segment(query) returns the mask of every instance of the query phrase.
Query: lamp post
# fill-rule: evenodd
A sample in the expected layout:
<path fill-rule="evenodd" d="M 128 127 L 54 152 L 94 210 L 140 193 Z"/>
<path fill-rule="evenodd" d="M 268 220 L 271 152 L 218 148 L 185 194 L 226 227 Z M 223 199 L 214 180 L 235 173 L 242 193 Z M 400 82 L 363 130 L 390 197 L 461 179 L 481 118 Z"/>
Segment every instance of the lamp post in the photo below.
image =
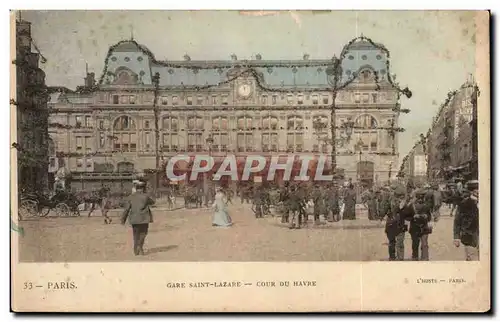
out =
<path fill-rule="evenodd" d="M 204 172 L 204 177 L 203 181 L 204 185 L 205 205 L 206 206 L 208 206 L 208 179 L 207 172 Z M 211 156 L 212 145 L 214 141 L 210 133 L 206 139 L 206 143 L 208 147 L 209 157 L 210 160 Z"/>
<path fill-rule="evenodd" d="M 155 184 L 154 188 L 155 192 L 155 197 L 158 191 L 159 181 L 160 156 L 159 142 L 160 138 L 159 131 L 159 108 L 157 103 L 159 91 L 160 73 L 156 72 L 152 79 L 152 82 L 154 86 L 154 92 L 153 107 L 155 126 Z"/>

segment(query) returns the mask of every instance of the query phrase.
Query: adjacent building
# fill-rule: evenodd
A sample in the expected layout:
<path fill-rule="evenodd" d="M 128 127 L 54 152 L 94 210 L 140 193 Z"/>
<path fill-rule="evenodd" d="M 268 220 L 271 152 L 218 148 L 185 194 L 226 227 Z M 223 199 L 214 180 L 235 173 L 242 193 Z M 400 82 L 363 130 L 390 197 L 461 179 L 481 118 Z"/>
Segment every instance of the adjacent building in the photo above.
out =
<path fill-rule="evenodd" d="M 477 140 L 474 130 L 474 113 L 478 112 L 474 105 L 474 98 L 476 91 L 476 86 L 474 81 L 471 76 L 458 90 L 449 93 L 447 99 L 439 110 L 437 115 L 434 119 L 428 134 L 427 142 L 428 158 L 428 175 L 431 181 L 441 181 L 449 179 L 454 176 L 462 176 L 469 179 L 477 178 L 477 166 L 473 165 L 477 162 L 477 149 L 474 140 Z"/>
<path fill-rule="evenodd" d="M 427 181 L 427 161 L 426 144 L 419 140 L 412 148 L 403 160 L 400 171 L 401 172 L 397 175 L 402 178 L 407 182 L 411 181 L 414 185 L 420 186 Z"/>
<path fill-rule="evenodd" d="M 105 184 L 120 188 L 125 180 L 137 173 L 157 168 L 159 157 L 162 163 L 177 154 L 194 154 L 208 151 L 216 158 L 231 154 L 242 157 L 253 153 L 267 156 L 297 154 L 331 154 L 330 127 L 334 72 L 332 59 L 311 59 L 307 54 L 297 60 L 265 60 L 259 53 L 249 60 L 242 60 L 233 54 L 229 60 L 208 61 L 191 59 L 187 54 L 181 61 L 158 61 L 149 49 L 133 40 L 126 40 L 111 46 L 106 57 L 104 71 L 98 80 L 93 73 L 88 73 L 84 85 L 75 91 L 59 90 L 50 97 L 50 134 L 54 143 L 53 165 L 57 168 L 64 167 L 71 176 L 73 189 L 93 189 Z M 349 179 L 366 181 L 368 185 L 389 180 L 398 159 L 398 133 L 388 130 L 399 125 L 398 94 L 389 77 L 389 56 L 385 47 L 363 39 L 357 39 L 344 48 L 340 78 L 345 87 L 337 93 L 336 108 L 337 165 Z"/>
<path fill-rule="evenodd" d="M 48 187 L 48 145 L 49 141 L 48 130 L 48 115 L 47 104 L 48 98 L 45 83 L 45 74 L 39 67 L 40 54 L 32 52 L 31 24 L 23 20 L 16 20 L 16 56 L 14 62 L 16 66 L 16 97 L 14 102 L 16 107 L 17 135 L 12 141 L 17 150 L 18 188 L 21 191 L 25 190 L 42 192 Z"/>

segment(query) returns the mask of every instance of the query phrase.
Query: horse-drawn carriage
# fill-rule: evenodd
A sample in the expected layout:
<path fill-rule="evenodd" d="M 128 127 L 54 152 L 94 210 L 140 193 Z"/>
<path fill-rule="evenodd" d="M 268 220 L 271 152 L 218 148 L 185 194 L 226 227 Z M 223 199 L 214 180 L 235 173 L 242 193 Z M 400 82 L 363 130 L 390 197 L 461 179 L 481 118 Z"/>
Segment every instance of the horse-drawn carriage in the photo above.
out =
<path fill-rule="evenodd" d="M 201 208 L 203 202 L 202 197 L 202 193 L 201 193 L 199 188 L 198 187 L 194 187 L 188 186 L 185 191 L 184 194 L 184 200 L 185 208 L 190 208 L 193 206 L 197 208 Z"/>
<path fill-rule="evenodd" d="M 23 220 L 32 217 L 47 217 L 51 211 L 54 215 L 59 217 L 76 216 L 80 216 L 78 205 L 80 204 L 77 198 L 74 194 L 63 191 L 59 191 L 52 196 L 48 196 L 40 193 L 21 193 L 19 203 L 18 212 L 19 220 Z"/>

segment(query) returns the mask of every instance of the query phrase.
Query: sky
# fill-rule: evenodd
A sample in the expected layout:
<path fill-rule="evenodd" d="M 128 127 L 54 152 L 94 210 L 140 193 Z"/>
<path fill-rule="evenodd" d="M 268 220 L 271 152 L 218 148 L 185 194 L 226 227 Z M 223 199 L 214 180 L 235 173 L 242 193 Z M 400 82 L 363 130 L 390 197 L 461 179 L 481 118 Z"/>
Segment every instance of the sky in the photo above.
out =
<path fill-rule="evenodd" d="M 475 33 L 474 12 L 466 11 L 335 11 L 315 14 L 305 11 L 284 11 L 268 15 L 243 15 L 236 11 L 26 11 L 22 13 L 22 19 L 32 22 L 33 40 L 47 61 L 42 67 L 46 74 L 46 83 L 50 86 L 63 86 L 73 89 L 82 84 L 87 63 L 90 72 L 95 72 L 97 78 L 101 75 L 108 48 L 121 40 L 130 39 L 132 33 L 135 40 L 149 48 L 158 60 L 182 60 L 186 53 L 194 60 L 208 60 L 229 59 L 233 52 L 240 59 L 250 59 L 260 52 L 262 59 L 302 59 L 303 53 L 308 53 L 311 59 L 328 59 L 335 55 L 339 56 L 344 45 L 354 38 L 362 34 L 375 42 L 384 44 L 391 53 L 391 73 L 398 75 L 396 80 L 404 89 L 407 85 L 414 95 L 409 99 L 403 97 L 401 101 L 402 108 L 409 108 L 411 112 L 400 117 L 400 126 L 407 130 L 399 136 L 400 161 L 417 141 L 420 133 L 426 133 L 439 107 L 445 99 L 448 92 L 457 89 L 475 70 Z"/>

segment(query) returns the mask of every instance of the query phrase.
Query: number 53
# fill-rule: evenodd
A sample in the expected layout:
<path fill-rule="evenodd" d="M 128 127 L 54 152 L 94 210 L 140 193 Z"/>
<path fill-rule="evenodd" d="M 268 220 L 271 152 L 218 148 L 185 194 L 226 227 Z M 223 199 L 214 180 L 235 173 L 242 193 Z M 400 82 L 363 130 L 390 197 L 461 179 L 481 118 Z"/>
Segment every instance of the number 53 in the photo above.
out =
<path fill-rule="evenodd" d="M 30 290 L 34 287 L 33 286 L 31 282 L 24 282 L 24 288 L 26 291 L 26 289 Z"/>

